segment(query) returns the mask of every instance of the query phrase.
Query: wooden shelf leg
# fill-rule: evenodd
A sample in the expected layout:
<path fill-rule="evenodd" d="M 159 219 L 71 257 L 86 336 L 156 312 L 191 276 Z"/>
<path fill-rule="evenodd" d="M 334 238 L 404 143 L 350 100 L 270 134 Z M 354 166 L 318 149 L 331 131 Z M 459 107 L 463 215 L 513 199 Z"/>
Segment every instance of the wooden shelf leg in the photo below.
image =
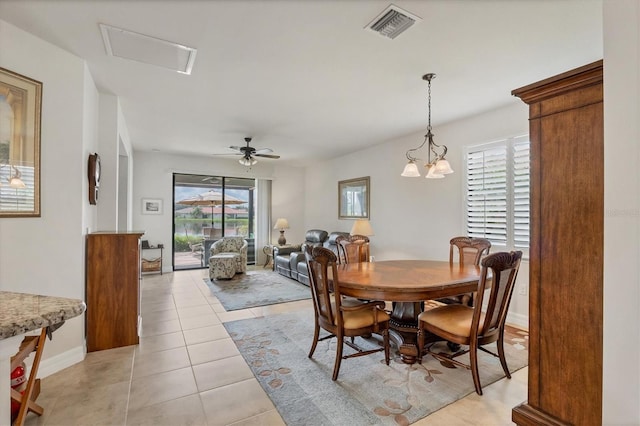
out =
<path fill-rule="evenodd" d="M 29 376 L 26 389 L 19 400 L 21 404 L 17 417 L 12 426 L 22 426 L 24 422 L 29 409 L 39 415 L 42 415 L 44 409 L 34 402 L 40 390 L 40 380 L 36 378 L 39 365 L 42 355 L 47 334 L 47 329 L 45 326 L 41 331 L 36 347 L 35 355 Z"/>

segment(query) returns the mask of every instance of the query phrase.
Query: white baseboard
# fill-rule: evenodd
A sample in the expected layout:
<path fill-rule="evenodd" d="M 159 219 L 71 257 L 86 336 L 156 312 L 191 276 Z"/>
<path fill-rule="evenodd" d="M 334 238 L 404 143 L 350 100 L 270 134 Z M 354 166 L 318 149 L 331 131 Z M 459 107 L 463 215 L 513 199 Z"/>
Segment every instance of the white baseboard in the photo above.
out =
<path fill-rule="evenodd" d="M 508 313 L 507 316 L 506 323 L 523 329 L 528 331 L 529 327 L 529 317 L 521 314 L 513 313 Z"/>
<path fill-rule="evenodd" d="M 84 360 L 86 353 L 84 345 L 82 346 L 78 346 L 60 354 L 42 360 L 39 367 L 37 377 L 42 379 L 64 369 Z"/>

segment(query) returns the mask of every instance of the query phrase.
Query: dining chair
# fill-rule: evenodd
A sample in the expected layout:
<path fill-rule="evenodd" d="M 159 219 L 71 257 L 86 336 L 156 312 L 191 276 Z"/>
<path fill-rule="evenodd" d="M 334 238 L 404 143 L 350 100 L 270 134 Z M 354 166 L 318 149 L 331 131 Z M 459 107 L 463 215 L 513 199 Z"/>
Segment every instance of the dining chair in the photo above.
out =
<path fill-rule="evenodd" d="M 384 351 L 386 364 L 389 365 L 390 358 L 389 337 L 389 324 L 390 316 L 382 307 L 380 303 L 343 299 L 337 277 L 337 257 L 331 250 L 321 247 L 316 247 L 305 253 L 308 269 L 315 316 L 313 341 L 308 356 L 312 358 L 318 342 L 333 337 L 337 338 L 336 356 L 333 371 L 332 380 L 337 380 L 342 359 L 362 356 Z M 383 347 L 374 349 L 363 349 L 355 343 L 355 337 L 371 335 L 373 333 L 381 335 L 383 340 Z M 343 355 L 343 348 L 345 344 L 357 351 L 353 354 Z M 330 333 L 327 337 L 319 338 L 320 328 Z"/>
<path fill-rule="evenodd" d="M 338 248 L 338 253 L 339 263 L 352 263 L 369 262 L 369 240 L 367 236 L 352 235 L 354 236 L 338 238 L 336 240 Z"/>
<path fill-rule="evenodd" d="M 482 257 L 489 254 L 491 247 L 491 243 L 488 239 L 472 237 L 461 236 L 450 239 L 449 261 L 452 265 L 455 261 L 456 257 L 460 265 L 471 264 L 479 266 Z M 474 297 L 473 293 L 469 293 L 461 295 L 453 296 L 438 299 L 438 301 L 449 304 L 454 303 L 463 304 L 469 306 L 473 306 L 474 301 Z"/>
<path fill-rule="evenodd" d="M 507 313 L 522 257 L 522 251 L 511 252 L 499 252 L 485 257 L 481 262 L 481 274 L 477 289 L 477 299 L 474 307 L 457 304 L 444 305 L 422 312 L 418 317 L 418 339 L 419 362 L 422 362 L 423 353 L 428 353 L 440 361 L 471 369 L 476 392 L 482 396 L 478 365 L 478 349 L 498 357 L 507 378 L 511 378 L 504 352 L 504 331 Z M 469 347 L 452 354 L 431 351 L 434 342 L 425 348 L 425 333 L 430 333 L 450 342 Z M 469 352 L 470 366 L 454 359 Z M 497 341 L 497 355 L 483 346 Z M 484 297 L 487 297 L 486 310 L 482 310 Z"/>

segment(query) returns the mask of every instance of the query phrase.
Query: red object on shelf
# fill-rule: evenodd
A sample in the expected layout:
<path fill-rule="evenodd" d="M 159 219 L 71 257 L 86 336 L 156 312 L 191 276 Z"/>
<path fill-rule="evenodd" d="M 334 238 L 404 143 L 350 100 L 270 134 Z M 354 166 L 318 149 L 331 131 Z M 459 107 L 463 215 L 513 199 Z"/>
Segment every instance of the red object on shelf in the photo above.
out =
<path fill-rule="evenodd" d="M 26 376 L 26 366 L 24 362 L 19 365 L 12 371 L 10 376 L 11 380 L 11 387 L 22 394 L 26 386 L 27 377 Z M 11 414 L 12 420 L 16 417 L 20 408 L 20 403 L 19 403 L 11 399 Z"/>

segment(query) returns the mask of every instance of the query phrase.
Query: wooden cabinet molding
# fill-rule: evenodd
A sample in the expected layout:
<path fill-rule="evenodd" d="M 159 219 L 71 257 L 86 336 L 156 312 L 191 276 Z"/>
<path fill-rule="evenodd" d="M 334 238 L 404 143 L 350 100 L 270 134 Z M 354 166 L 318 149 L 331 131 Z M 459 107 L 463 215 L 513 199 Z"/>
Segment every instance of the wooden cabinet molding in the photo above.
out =
<path fill-rule="evenodd" d="M 529 331 L 530 335 L 528 401 L 514 408 L 511 419 L 519 425 L 600 425 L 602 421 L 603 272 L 604 246 L 604 148 L 602 60 L 516 90 L 511 92 L 530 106 L 531 174 L 531 194 Z"/>

